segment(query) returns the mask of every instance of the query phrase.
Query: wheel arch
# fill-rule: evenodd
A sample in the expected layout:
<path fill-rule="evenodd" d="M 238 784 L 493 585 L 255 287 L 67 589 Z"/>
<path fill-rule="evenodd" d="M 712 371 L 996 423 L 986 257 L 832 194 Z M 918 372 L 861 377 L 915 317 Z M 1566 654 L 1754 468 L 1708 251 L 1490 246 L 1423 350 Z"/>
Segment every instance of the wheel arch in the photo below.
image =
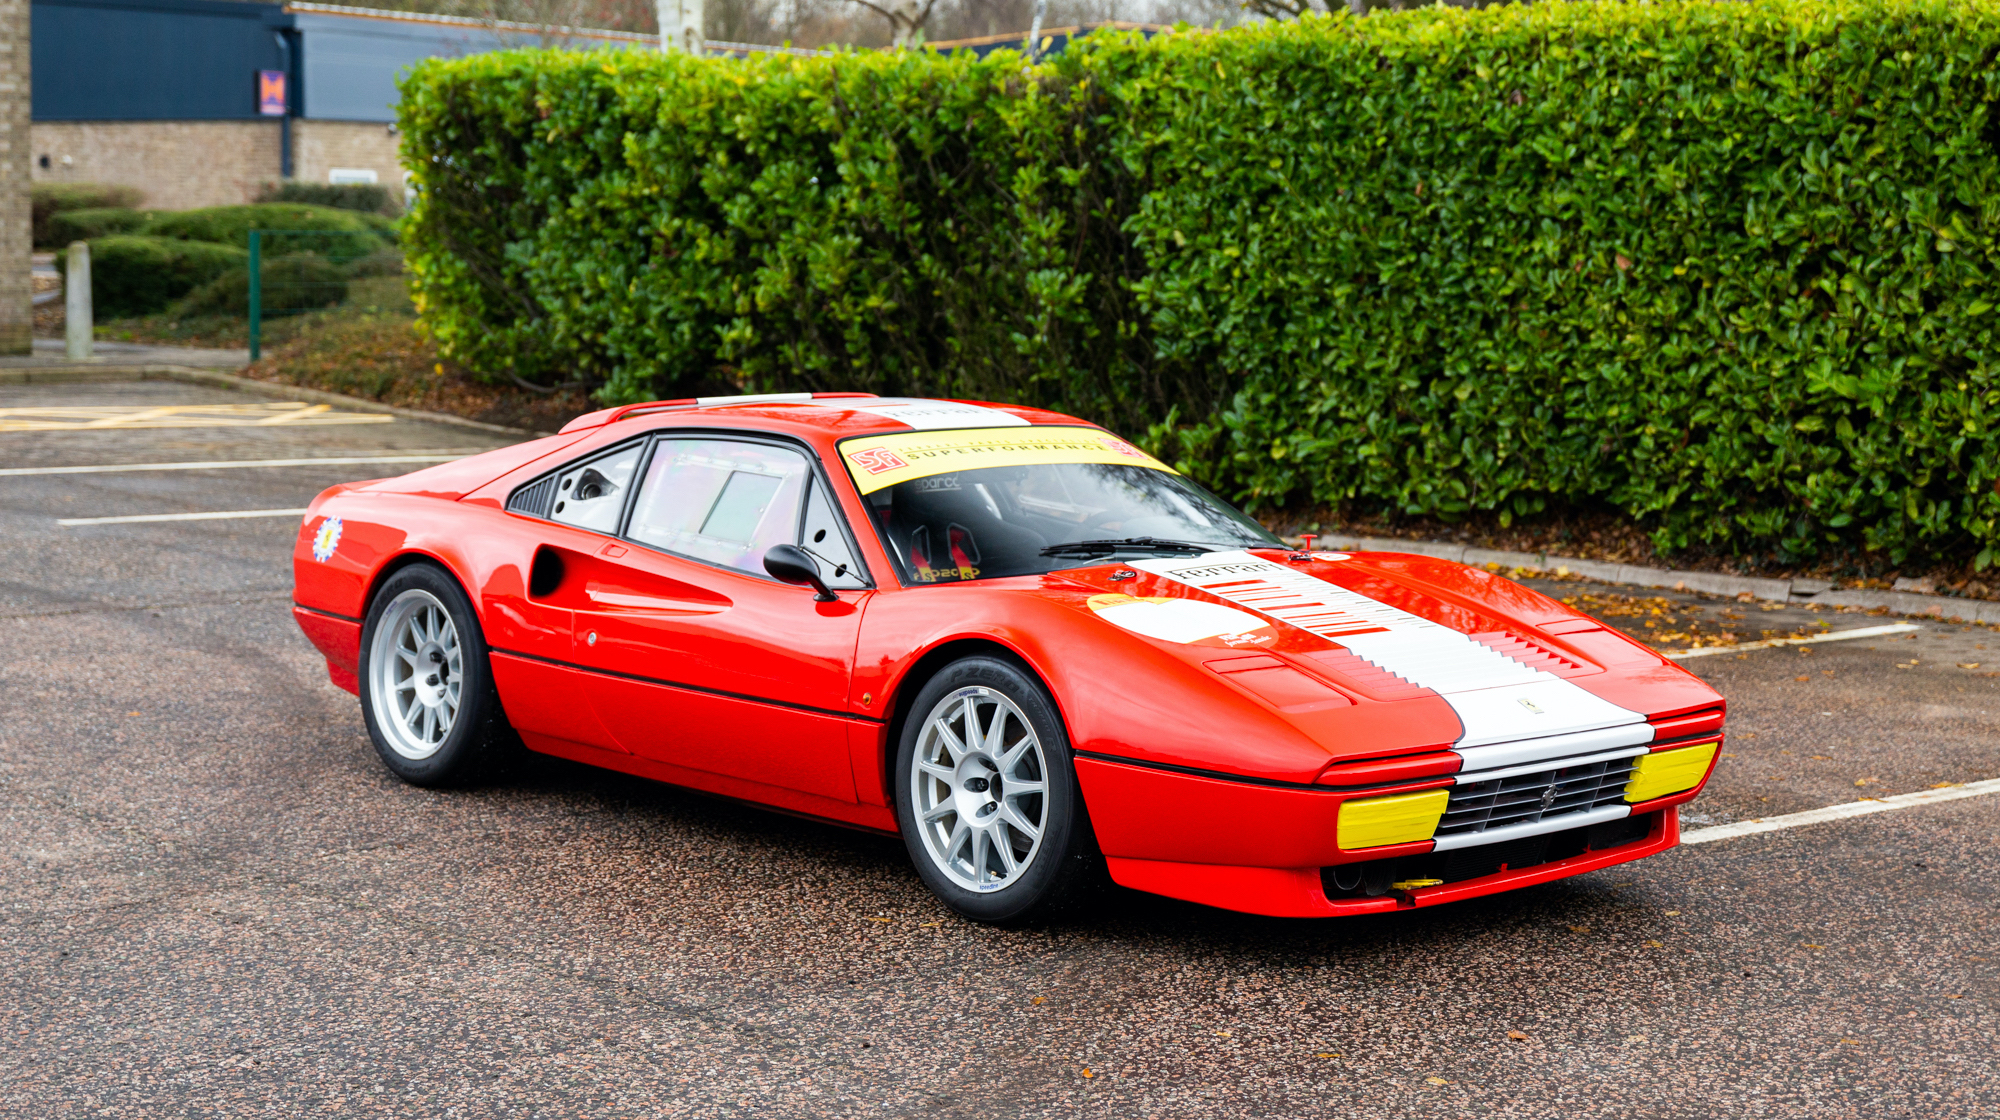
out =
<path fill-rule="evenodd" d="M 895 793 L 893 767 L 903 730 L 912 713 L 915 698 L 932 678 L 950 664 L 970 656 L 991 656 L 1009 663 L 1029 675 L 1045 689 L 1055 706 L 1067 738 L 1069 733 L 1068 718 L 1061 698 L 1047 676 L 1018 650 L 995 638 L 966 636 L 945 640 L 920 656 L 893 686 L 890 696 L 890 712 L 883 744 L 876 761 L 883 790 L 888 791 L 893 806 Z"/>
<path fill-rule="evenodd" d="M 484 620 L 479 617 L 478 601 L 471 595 L 466 580 L 456 566 L 448 559 L 435 553 L 418 549 L 411 549 L 392 557 L 379 566 L 371 576 L 365 588 L 361 601 L 362 618 L 365 624 L 381 586 L 399 572 L 416 564 L 428 562 L 442 569 L 456 584 L 472 606 L 474 618 L 483 628 Z"/>

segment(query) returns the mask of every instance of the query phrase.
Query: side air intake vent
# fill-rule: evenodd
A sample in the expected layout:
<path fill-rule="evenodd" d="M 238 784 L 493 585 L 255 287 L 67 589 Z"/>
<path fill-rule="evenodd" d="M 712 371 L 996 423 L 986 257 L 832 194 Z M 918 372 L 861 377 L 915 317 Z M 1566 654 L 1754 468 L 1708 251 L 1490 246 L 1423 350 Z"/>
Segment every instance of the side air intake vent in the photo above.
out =
<path fill-rule="evenodd" d="M 506 506 L 507 511 L 545 518 L 549 516 L 549 508 L 554 494 L 557 481 L 556 476 L 551 475 L 540 480 L 520 487 L 510 497 Z"/>

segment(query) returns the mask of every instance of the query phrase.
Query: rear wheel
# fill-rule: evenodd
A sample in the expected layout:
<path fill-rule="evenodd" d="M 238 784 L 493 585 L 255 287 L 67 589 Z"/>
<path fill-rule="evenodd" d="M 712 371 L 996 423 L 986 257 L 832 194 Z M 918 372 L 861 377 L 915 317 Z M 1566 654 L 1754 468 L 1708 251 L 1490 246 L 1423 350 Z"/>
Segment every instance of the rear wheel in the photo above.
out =
<path fill-rule="evenodd" d="M 364 718 L 376 751 L 388 768 L 408 782 L 429 786 L 457 783 L 471 777 L 505 727 L 488 662 L 486 647 L 470 603 L 454 579 L 435 565 L 419 562 L 394 573 L 375 594 L 364 623 L 360 683 Z"/>
<path fill-rule="evenodd" d="M 917 871 L 930 889 L 961 915 L 985 922 L 1014 923 L 1050 916 L 1073 906 L 1101 875 L 1101 862 L 1075 778 L 1067 737 L 1052 698 L 1033 677 L 1007 660 L 972 656 L 945 667 L 920 690 L 900 738 L 895 770 L 898 822 Z"/>

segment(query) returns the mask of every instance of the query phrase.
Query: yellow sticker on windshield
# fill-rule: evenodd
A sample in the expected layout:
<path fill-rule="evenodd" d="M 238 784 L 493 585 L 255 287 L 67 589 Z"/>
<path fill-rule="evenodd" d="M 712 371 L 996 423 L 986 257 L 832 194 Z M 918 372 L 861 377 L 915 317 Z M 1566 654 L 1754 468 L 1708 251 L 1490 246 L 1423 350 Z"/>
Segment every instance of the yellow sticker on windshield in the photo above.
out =
<path fill-rule="evenodd" d="M 1096 429 L 1034 427 L 910 432 L 851 439 L 840 444 L 841 453 L 861 493 L 865 495 L 909 480 L 983 468 L 1055 464 L 1104 464 L 1137 466 L 1173 473 L 1169 467 L 1128 442 Z"/>

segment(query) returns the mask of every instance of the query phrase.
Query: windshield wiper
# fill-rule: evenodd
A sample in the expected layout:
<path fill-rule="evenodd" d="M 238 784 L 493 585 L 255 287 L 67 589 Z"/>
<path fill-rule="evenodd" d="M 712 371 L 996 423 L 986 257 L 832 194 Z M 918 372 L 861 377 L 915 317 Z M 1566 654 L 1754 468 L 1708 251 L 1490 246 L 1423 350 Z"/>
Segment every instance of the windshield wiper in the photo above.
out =
<path fill-rule="evenodd" d="M 1140 551 L 1206 553 L 1216 551 L 1223 546 L 1149 537 L 1131 537 L 1129 538 L 1070 542 L 1046 546 L 1039 551 L 1042 556 L 1072 555 L 1109 555 L 1123 551 Z"/>

